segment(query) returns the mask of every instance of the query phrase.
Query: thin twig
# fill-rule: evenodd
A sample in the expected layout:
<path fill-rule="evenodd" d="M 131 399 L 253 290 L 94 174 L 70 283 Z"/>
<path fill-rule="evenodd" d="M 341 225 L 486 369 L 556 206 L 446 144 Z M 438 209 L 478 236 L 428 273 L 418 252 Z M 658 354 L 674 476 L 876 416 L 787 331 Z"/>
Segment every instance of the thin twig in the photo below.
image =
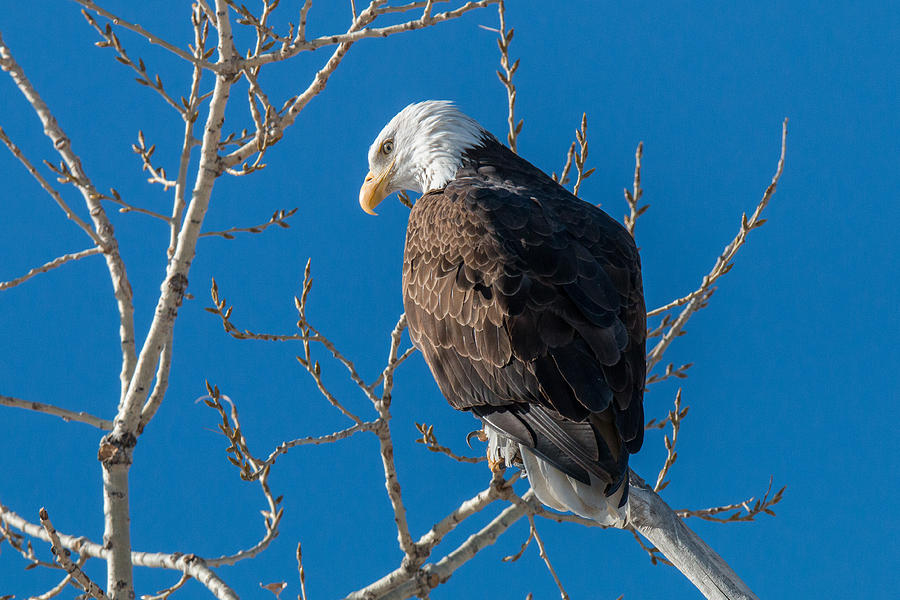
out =
<path fill-rule="evenodd" d="M 207 588 L 220 600 L 238 600 L 237 594 L 209 568 L 209 564 L 203 559 L 193 554 L 175 553 L 154 553 L 135 551 L 130 554 L 131 563 L 136 566 L 174 570 L 188 574 Z M 92 558 L 98 558 L 109 561 L 111 552 L 108 548 L 83 536 L 76 537 L 57 532 L 62 547 Z M 0 503 L 0 526 L 13 527 L 32 537 L 52 544 L 52 540 L 47 531 L 40 525 L 29 522 Z"/>
<path fill-rule="evenodd" d="M 774 477 L 770 477 L 768 487 L 762 498 L 757 500 L 752 497 L 742 502 L 710 508 L 696 510 L 684 509 L 674 511 L 682 518 L 695 517 L 705 520 L 722 523 L 737 522 L 752 522 L 759 513 L 764 513 L 775 517 L 775 512 L 770 508 L 782 500 L 786 486 L 783 486 L 769 499 Z M 726 516 L 721 513 L 731 513 Z"/>
<path fill-rule="evenodd" d="M 162 82 L 158 74 L 152 79 L 148 73 L 143 59 L 139 58 L 137 64 L 130 58 L 109 23 L 103 29 L 87 11 L 83 9 L 82 13 L 87 21 L 98 33 L 104 40 L 94 44 L 99 47 L 113 47 L 117 53 L 117 61 L 131 68 L 137 74 L 136 81 L 141 85 L 155 90 L 164 100 L 168 104 L 182 115 L 186 109 L 179 105 L 165 90 Z"/>
<path fill-rule="evenodd" d="M 167 600 L 169 596 L 182 587 L 185 583 L 191 579 L 190 575 L 183 573 L 177 582 L 171 586 L 151 595 L 142 595 L 140 600 Z"/>
<path fill-rule="evenodd" d="M 51 540 L 51 550 L 59 563 L 72 577 L 81 587 L 84 592 L 97 600 L 109 600 L 104 591 L 85 574 L 77 564 L 72 561 L 69 555 L 69 550 L 63 546 L 55 529 L 50 521 L 46 509 L 42 507 L 39 512 L 41 524 Z"/>
<path fill-rule="evenodd" d="M 694 363 L 686 363 L 677 368 L 674 367 L 674 363 L 669 363 L 666 368 L 663 374 L 653 374 L 646 378 L 646 385 L 648 385 L 665 381 L 670 378 L 684 379 L 688 377 L 687 372 Z"/>
<path fill-rule="evenodd" d="M 673 340 L 680 335 L 683 328 L 694 312 L 703 307 L 712 291 L 712 287 L 716 280 L 731 270 L 734 257 L 746 241 L 749 232 L 763 225 L 766 220 L 760 217 L 776 190 L 777 185 L 783 171 L 786 150 L 787 118 L 783 123 L 781 142 L 781 150 L 775 174 L 754 211 L 748 220 L 746 214 L 742 215 L 741 226 L 736 236 L 725 248 L 708 275 L 704 277 L 699 288 L 687 296 L 664 307 L 649 312 L 647 316 L 653 316 L 683 303 L 687 305 L 653 349 L 648 353 L 647 368 L 648 374 L 661 359 L 664 353 Z"/>
<path fill-rule="evenodd" d="M 563 186 L 567 185 L 569 181 L 569 173 L 572 165 L 576 147 L 576 142 L 573 141 L 568 149 L 564 166 L 559 176 L 554 173 L 552 176 L 553 180 Z"/>
<path fill-rule="evenodd" d="M 28 600 L 49 600 L 60 594 L 69 585 L 73 578 L 73 574 L 67 572 L 63 579 L 52 588 L 46 592 L 42 594 L 28 598 Z M 81 570 L 89 557 L 86 555 L 80 555 L 78 559 L 75 563 L 76 567 Z"/>
<path fill-rule="evenodd" d="M 206 383 L 209 395 L 204 399 L 206 404 L 219 412 L 222 422 L 219 427 L 223 435 L 232 443 L 226 451 L 229 461 L 240 468 L 242 478 L 247 479 L 244 474 L 259 470 L 258 481 L 269 509 L 261 511 L 264 518 L 265 533 L 261 540 L 251 548 L 205 561 L 208 566 L 216 566 L 229 565 L 257 555 L 265 549 L 278 534 L 278 529 L 284 510 L 280 505 L 282 497 L 275 498 L 268 484 L 269 466 L 262 467 L 260 460 L 254 457 L 242 432 L 236 405 L 226 396 L 220 394 L 218 387 Z M 230 404 L 231 412 L 226 412 L 220 400 L 224 400 Z"/>
<path fill-rule="evenodd" d="M 588 177 L 592 175 L 595 169 L 593 168 L 585 170 L 588 153 L 587 124 L 586 113 L 583 113 L 580 128 L 575 134 L 578 145 L 578 149 L 574 157 L 575 167 L 576 165 L 577 176 L 572 193 L 577 197 L 582 184 Z"/>
<path fill-rule="evenodd" d="M 530 543 L 534 538 L 536 528 L 532 526 L 533 527 L 529 527 L 529 534 L 525 541 L 522 544 L 519 550 L 516 554 L 512 555 L 508 555 L 500 559 L 504 562 L 515 562 L 519 560 L 526 550 Z"/>
<path fill-rule="evenodd" d="M 36 267 L 30 270 L 24 275 L 10 281 L 0 282 L 0 291 L 6 290 L 16 286 L 39 274 L 47 272 L 56 268 L 68 262 L 78 260 L 90 256 L 102 253 L 102 249 L 98 247 L 93 247 L 74 253 L 67 254 L 59 257 L 39 267 Z"/>
<path fill-rule="evenodd" d="M 677 458 L 677 453 L 675 447 L 680 429 L 681 420 L 687 413 L 687 406 L 683 411 L 681 407 L 681 397 L 682 391 L 679 387 L 675 397 L 673 410 L 668 413 L 667 420 L 672 426 L 672 436 L 671 441 L 668 435 L 664 436 L 664 444 L 667 452 L 667 456 L 663 465 L 659 472 L 653 491 L 658 492 L 665 488 L 670 482 L 664 480 Z"/>
<path fill-rule="evenodd" d="M 122 353 L 122 367 L 120 373 L 121 394 L 123 398 L 131 379 L 136 361 L 132 292 L 123 260 L 120 255 L 113 227 L 100 201 L 101 197 L 83 168 L 80 157 L 73 151 L 70 140 L 47 105 L 30 82 L 21 66 L 16 62 L 0 33 L 0 67 L 10 75 L 19 90 L 29 103 L 41 121 L 45 135 L 52 141 L 55 149 L 62 159 L 67 179 L 77 186 L 88 208 L 93 224 L 91 236 L 95 243 L 103 249 L 118 308 L 120 320 L 120 342 Z M 59 195 L 51 192 L 49 186 L 41 184 L 56 200 Z M 69 216 L 72 212 L 62 202 L 61 206 Z M 30 166 L 33 175 L 37 172 Z M 89 232 L 81 221 L 82 228 Z"/>
<path fill-rule="evenodd" d="M 269 454 L 269 456 L 263 461 L 258 463 L 257 470 L 248 472 L 243 478 L 249 480 L 257 479 L 264 468 L 273 465 L 278 457 L 286 453 L 291 449 L 299 446 L 310 445 L 318 445 L 336 442 L 347 438 L 359 432 L 370 431 L 374 431 L 378 425 L 378 421 L 367 421 L 327 435 L 319 436 L 310 436 L 283 442 Z"/>
<path fill-rule="evenodd" d="M 21 400 L 17 398 L 0 395 L 0 406 L 15 407 L 51 415 L 59 417 L 67 422 L 78 422 L 88 424 L 103 430 L 108 431 L 112 430 L 113 422 L 94 416 L 82 411 L 76 412 L 52 405 L 38 402 Z"/>
<path fill-rule="evenodd" d="M 154 211 L 135 206 L 124 201 L 115 189 L 111 189 L 112 196 L 102 196 L 103 200 L 111 201 L 121 206 L 118 212 L 122 213 L 137 212 L 157 219 L 169 224 L 173 223 L 171 217 L 158 213 Z"/>
<path fill-rule="evenodd" d="M 149 32 L 139 25 L 131 23 L 112 13 L 98 6 L 90 0 L 76 0 L 74 1 L 95 13 L 109 19 L 118 26 L 129 30 L 145 38 L 152 44 L 158 45 L 175 54 L 186 61 L 211 71 L 215 72 L 220 70 L 218 65 L 197 58 L 186 51 L 172 44 Z"/>
<path fill-rule="evenodd" d="M 301 589 L 299 600 L 307 600 L 306 590 L 305 585 L 305 571 L 302 562 L 302 551 L 301 544 L 302 543 L 298 542 L 296 553 L 296 557 L 298 568 L 298 572 Z"/>
<path fill-rule="evenodd" d="M 515 118 L 515 106 L 517 91 L 513 81 L 513 77 L 519 65 L 519 59 L 510 65 L 509 46 L 514 36 L 514 29 L 510 28 L 507 32 L 505 17 L 505 5 L 504 0 L 498 0 L 499 24 L 499 37 L 497 41 L 501 56 L 500 60 L 503 71 L 497 71 L 497 75 L 506 89 L 508 102 L 508 129 L 507 140 L 510 148 L 513 152 L 517 152 L 517 138 L 523 126 L 523 119 L 516 123 Z"/>
<path fill-rule="evenodd" d="M 478 463 L 486 461 L 487 457 L 483 456 L 477 457 L 472 457 L 457 455 L 449 448 L 439 444 L 434 433 L 434 426 L 423 424 L 416 422 L 415 426 L 422 435 L 422 438 L 416 439 L 414 442 L 424 444 L 430 451 L 444 454 L 457 461 L 463 463 Z"/>
<path fill-rule="evenodd" d="M 563 600 L 569 600 L 569 597 L 553 567 L 546 552 L 546 549 L 542 540 L 537 531 L 533 516 L 529 513 L 527 516 L 535 540 L 538 546 L 540 555 L 552 576 L 559 590 Z"/>
<path fill-rule="evenodd" d="M 132 145 L 132 151 L 139 155 L 142 161 L 142 170 L 148 171 L 152 175 L 148 179 L 148 183 L 157 183 L 163 186 L 163 190 L 167 192 L 170 187 L 175 187 L 176 181 L 167 180 L 164 167 L 154 167 L 151 160 L 156 147 L 155 144 L 147 148 L 144 136 L 143 131 L 139 129 L 138 134 L 138 143 Z"/>
<path fill-rule="evenodd" d="M 67 218 L 71 220 L 79 226 L 94 242 L 99 247 L 103 247 L 103 241 L 90 225 L 75 214 L 61 196 L 46 180 L 37 170 L 17 146 L 13 143 L 1 126 L 0 128 L 0 138 L 16 158 L 22 163 L 32 176 L 39 184 L 54 200 L 57 204 L 64 212 Z"/>
<path fill-rule="evenodd" d="M 286 220 L 292 216 L 297 212 L 298 208 L 294 208 L 290 210 L 276 210 L 267 222 L 256 226 L 243 228 L 235 227 L 225 230 L 200 233 L 200 237 L 219 236 L 230 240 L 236 238 L 233 234 L 242 232 L 254 234 L 261 233 L 273 225 L 277 225 L 282 228 L 286 229 L 290 227 Z"/>
<path fill-rule="evenodd" d="M 624 189 L 624 195 L 631 214 L 625 216 L 624 223 L 630 234 L 634 237 L 634 232 L 637 219 L 649 208 L 649 205 L 639 206 L 643 192 L 641 185 L 641 163 L 643 148 L 643 142 L 639 142 L 635 155 L 635 166 L 633 186 L 633 190 Z"/>
<path fill-rule="evenodd" d="M 382 10 L 383 1 L 372 2 L 369 7 L 361 12 L 346 34 L 327 35 L 308 41 L 297 39 L 287 47 L 251 58 L 244 61 L 244 66 L 251 67 L 281 61 L 304 51 L 314 50 L 326 46 L 352 44 L 365 38 L 381 38 L 396 34 L 425 28 L 449 20 L 457 18 L 470 11 L 494 4 L 499 0 L 471 1 L 456 9 L 432 15 L 424 14 L 418 19 L 380 28 L 366 28 L 381 13 L 396 12 L 400 9 L 407 10 L 424 6 L 418 2 L 387 10 Z M 423 5 L 430 6 L 434 2 L 430 0 Z"/>
<path fill-rule="evenodd" d="M 659 563 L 670 566 L 674 566 L 664 555 L 659 549 L 654 546 L 645 544 L 635 528 L 630 525 L 627 529 L 631 532 L 639 546 L 648 554 L 651 564 L 655 565 Z"/>

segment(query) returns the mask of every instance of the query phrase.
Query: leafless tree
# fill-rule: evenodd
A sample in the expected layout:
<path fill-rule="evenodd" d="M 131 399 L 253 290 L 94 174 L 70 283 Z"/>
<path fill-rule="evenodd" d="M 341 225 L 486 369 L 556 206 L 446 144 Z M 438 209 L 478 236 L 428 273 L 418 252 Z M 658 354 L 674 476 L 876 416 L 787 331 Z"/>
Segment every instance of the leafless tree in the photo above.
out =
<path fill-rule="evenodd" d="M 239 597 L 215 568 L 258 556 L 278 534 L 283 508 L 267 482 L 277 459 L 298 446 L 335 443 L 361 433 L 376 437 L 403 560 L 396 569 L 346 597 L 356 599 L 425 597 L 520 519 L 528 519 L 530 535 L 513 561 L 534 541 L 563 598 L 569 598 L 551 563 L 537 527 L 539 520 L 597 525 L 584 519 L 547 510 L 529 492 L 519 495 L 513 486 L 520 474 L 494 471 L 489 484 L 416 538 L 411 530 L 395 464 L 390 411 L 396 371 L 415 349 L 403 347 L 404 315 L 389 334 L 387 357 L 381 374 L 369 382 L 306 314 L 312 286 L 309 262 L 296 306 L 299 330 L 285 334 L 262 333 L 239 327 L 214 280 L 210 312 L 219 316 L 226 332 L 236 339 L 295 341 L 302 350 L 299 360 L 327 402 L 347 419 L 347 427 L 336 432 L 288 440 L 266 454 L 255 454 L 241 429 L 237 406 L 212 383 L 205 403 L 218 414 L 219 428 L 228 441 L 228 457 L 242 479 L 259 483 L 263 497 L 265 534 L 249 548 L 214 558 L 188 553 L 152 553 L 133 549 L 130 536 L 129 475 L 135 446 L 165 398 L 174 355 L 174 327 L 200 237 L 259 233 L 272 226 L 287 227 L 294 210 L 280 210 L 259 226 L 202 231 L 216 181 L 221 177 L 246 175 L 263 169 L 265 154 L 278 143 L 310 101 L 319 94 L 355 42 L 430 27 L 493 4 L 499 8 L 500 79 L 508 94 L 508 144 L 514 150 L 524 122 L 515 116 L 516 89 L 513 78 L 520 62 L 509 59 L 513 30 L 507 26 L 502 0 L 453 3 L 440 13 L 434 0 L 396 4 L 375 0 L 360 11 L 351 0 L 347 32 L 308 39 L 305 31 L 311 0 L 300 3 L 295 24 L 279 32 L 268 23 L 280 0 L 264 0 L 256 13 L 234 0 L 198 0 L 192 7 L 193 38 L 187 50 L 88 0 L 77 0 L 98 37 L 97 46 L 109 48 L 116 60 L 134 71 L 139 84 L 155 92 L 183 121 L 182 146 L 174 179 L 153 161 L 155 148 L 140 131 L 134 149 L 150 182 L 171 195 L 172 209 L 165 215 L 125 201 L 117 191 L 98 191 L 64 129 L 0 36 L 0 64 L 33 109 L 60 160 L 36 167 L 0 127 L 0 139 L 66 215 L 89 238 L 87 248 L 69 253 L 0 284 L 0 291 L 26 283 L 31 278 L 74 261 L 102 254 L 118 308 L 121 351 L 120 392 L 113 421 L 43 403 L 0 395 L 0 403 L 87 424 L 104 432 L 97 455 L 102 465 L 105 528 L 102 542 L 56 531 L 45 509 L 17 508 L 38 515 L 35 522 L 0 504 L 0 539 L 24 557 L 29 566 L 61 569 L 61 581 L 38 598 L 52 598 L 71 584 L 95 599 L 134 598 L 133 567 L 167 568 L 181 574 L 175 585 L 143 598 L 166 598 L 194 578 L 220 600 Z M 725 522 L 752 520 L 781 500 L 783 489 L 744 501 L 716 508 L 671 510 L 658 494 L 668 485 L 681 423 L 688 413 L 680 389 L 668 414 L 647 423 L 648 430 L 670 430 L 663 438 L 667 456 L 651 486 L 634 474 L 628 527 L 654 563 L 673 564 L 709 598 L 756 598 L 746 585 L 683 521 L 689 517 Z M 163 221 L 169 229 L 168 265 L 144 344 L 137 345 L 132 288 L 106 208 L 112 206 Z M 784 164 L 785 128 L 776 173 L 750 217 L 743 215 L 738 232 L 694 291 L 647 314 L 656 321 L 650 333 L 648 386 L 670 378 L 685 378 L 690 365 L 657 367 L 692 315 L 707 305 L 719 279 L 729 271 L 748 234 L 764 223 L 761 215 L 773 195 Z M 273 63 L 294 60 L 317 48 L 330 48 L 331 54 L 306 87 L 283 101 L 272 100 L 259 82 L 260 71 Z M 140 60 L 127 52 L 118 35 L 126 30 L 191 64 L 193 73 L 184 95 L 174 92 Z M 372 406 L 368 415 L 354 413 L 327 385 L 317 356 L 324 350 L 333 357 Z M 574 163 L 574 194 L 589 175 L 587 118 L 585 114 L 557 181 L 568 186 Z M 435 554 L 438 544 L 455 529 L 494 503 L 504 504 L 500 514 L 448 552 Z M 642 204 L 641 175 L 642 147 L 638 145 L 632 190 L 625 190 L 626 224 L 631 234 L 648 205 Z M 225 109 L 237 91 L 244 91 L 248 113 L 245 131 L 223 131 Z M 439 444 L 433 426 L 418 424 L 423 447 L 461 462 L 481 462 Z M 61 185 L 71 185 L 80 193 L 90 218 L 69 206 L 50 179 L 49 170 Z M 105 589 L 88 577 L 82 567 L 93 558 L 107 563 Z M 234 26 L 248 27 L 256 36 L 248 48 L 238 48 L 231 30 Z M 296 546 L 301 599 L 307 599 L 301 547 Z M 31 539 L 48 543 L 53 559 L 32 546 Z M 262 586 L 278 596 L 287 584 L 273 583 Z M 412 16 L 397 23 L 396 14 Z M 393 13 L 395 21 L 381 25 Z"/>

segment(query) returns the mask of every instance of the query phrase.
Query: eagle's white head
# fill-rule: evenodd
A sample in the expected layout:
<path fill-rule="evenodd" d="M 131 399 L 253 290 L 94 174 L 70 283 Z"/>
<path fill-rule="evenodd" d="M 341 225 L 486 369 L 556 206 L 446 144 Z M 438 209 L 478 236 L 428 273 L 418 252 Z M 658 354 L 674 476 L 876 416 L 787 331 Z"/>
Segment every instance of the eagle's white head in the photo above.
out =
<path fill-rule="evenodd" d="M 408 190 L 421 193 L 440 188 L 453 178 L 461 165 L 464 152 L 483 143 L 490 135 L 473 119 L 464 114 L 450 102 L 429 100 L 409 105 L 396 115 L 381 131 L 371 146 L 368 154 L 369 172 L 360 191 L 359 201 L 363 211 L 374 215 L 374 209 L 387 195 L 400 190 Z"/>

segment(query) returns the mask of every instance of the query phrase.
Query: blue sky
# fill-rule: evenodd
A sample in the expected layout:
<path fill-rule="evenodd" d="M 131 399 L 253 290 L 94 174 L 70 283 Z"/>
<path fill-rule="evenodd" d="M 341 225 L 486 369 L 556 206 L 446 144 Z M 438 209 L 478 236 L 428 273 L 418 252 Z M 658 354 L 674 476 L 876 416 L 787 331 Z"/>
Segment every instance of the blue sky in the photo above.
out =
<path fill-rule="evenodd" d="M 694 362 L 682 393 L 689 410 L 665 499 L 674 507 L 696 508 L 734 502 L 763 492 L 770 478 L 789 487 L 776 515 L 751 524 L 688 523 L 724 557 L 760 597 L 887 597 L 896 587 L 898 516 L 887 504 L 896 499 L 897 333 L 900 120 L 897 112 L 900 15 L 889 3 L 721 3 L 510 3 L 519 115 L 525 120 L 518 151 L 545 171 L 559 170 L 583 111 L 588 113 L 591 176 L 581 193 L 619 219 L 626 209 L 620 190 L 631 183 L 635 145 L 644 140 L 644 200 L 652 206 L 637 225 L 648 308 L 692 291 L 760 198 L 776 166 L 782 118 L 790 118 L 786 167 L 765 226 L 755 231 L 707 308 L 696 315 L 665 357 L 676 364 Z M 176 330 L 175 364 L 166 401 L 138 445 L 131 474 L 133 542 L 137 549 L 217 555 L 252 545 L 261 533 L 259 493 L 227 463 L 215 413 L 196 401 L 209 379 L 238 403 L 245 432 L 258 455 L 293 437 L 327 433 L 346 426 L 296 362 L 297 345 L 233 341 L 206 308 L 210 278 L 215 277 L 241 328 L 291 333 L 296 319 L 293 304 L 309 256 L 315 279 L 308 315 L 372 379 L 383 365 L 388 333 L 401 312 L 400 267 L 407 210 L 394 200 L 383 203 L 378 219 L 361 213 L 356 200 L 370 142 L 389 118 L 412 100 L 449 99 L 503 138 L 507 98 L 494 73 L 499 61 L 493 34 L 477 26 L 496 26 L 496 12 L 490 8 L 426 31 L 359 43 L 281 142 L 266 155 L 267 169 L 250 177 L 217 181 L 206 230 L 262 223 L 277 209 L 299 207 L 290 229 L 201 242 Z M 0 19 L 3 36 L 69 135 L 98 188 L 114 187 L 134 204 L 167 213 L 170 197 L 146 183 L 130 147 L 141 128 L 173 174 L 182 135 L 179 117 L 102 49 L 74 3 L 9 3 Z M 310 599 L 341 597 L 395 568 L 400 559 L 374 438 L 358 436 L 337 445 L 295 450 L 278 461 L 270 481 L 286 505 L 281 535 L 261 557 L 219 571 L 244 597 L 265 597 L 257 583 L 288 580 L 287 594 L 298 594 L 293 551 L 302 540 Z M 94 256 L 0 293 L 0 393 L 113 418 L 118 392 L 117 318 L 105 266 Z M 59 530 L 102 539 L 102 514 L 96 429 L 5 408 L 0 419 L 0 502 L 31 518 L 45 505 Z M 460 451 L 475 421 L 448 408 L 418 355 L 399 371 L 393 409 L 398 468 L 415 536 L 489 481 L 485 465 L 458 465 L 415 444 L 414 421 L 434 423 L 440 441 Z M 670 567 L 653 566 L 628 533 L 538 522 L 549 556 L 572 598 L 696 598 L 697 592 Z M 4 149 L 0 156 L 6 222 L 0 244 L 0 280 L 11 279 L 61 254 L 86 248 L 86 240 Z M 521 522 L 432 595 L 433 599 L 559 597 L 534 548 L 515 564 L 501 563 L 528 535 Z M 164 271 L 168 229 L 151 218 L 111 212 L 135 294 L 139 340 L 146 334 Z M 0 80 L 0 124 L 34 161 L 57 160 L 34 115 L 5 74 Z M 192 39 L 186 2 L 104 4 L 183 47 Z M 304 87 L 328 54 L 321 50 L 264 71 L 263 81 L 272 98 L 285 99 Z M 0 593 L 24 597 L 49 589 L 57 575 L 31 569 L 6 546 L 0 556 Z M 189 83 L 189 68 L 127 32 L 119 34 L 131 56 L 141 56 L 179 96 Z M 348 2 L 322 2 L 309 12 L 311 35 L 346 28 Z M 349 406 L 367 416 L 371 410 L 324 351 L 319 353 L 328 381 Z M 654 432 L 631 466 L 652 479 L 665 456 L 661 434 Z M 647 416 L 664 416 L 677 385 L 653 385 L 645 399 Z M 138 593 L 150 593 L 177 580 L 173 574 L 138 569 Z M 225 128 L 248 127 L 242 94 L 236 94 Z M 447 551 L 497 512 L 495 508 L 446 540 Z M 282 20 L 293 19 L 297 3 L 284 1 Z M 102 581 L 100 563 L 92 560 L 87 571 Z M 87 216 L 72 189 L 65 196 Z M 184 596 L 204 593 L 194 582 Z"/>

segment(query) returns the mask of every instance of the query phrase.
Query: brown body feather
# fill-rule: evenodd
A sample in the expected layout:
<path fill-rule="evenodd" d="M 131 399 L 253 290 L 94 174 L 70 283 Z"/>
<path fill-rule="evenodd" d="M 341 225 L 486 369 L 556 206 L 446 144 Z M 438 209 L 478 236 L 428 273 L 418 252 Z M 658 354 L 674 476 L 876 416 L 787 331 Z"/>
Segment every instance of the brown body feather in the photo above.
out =
<path fill-rule="evenodd" d="M 565 474 L 587 484 L 593 476 L 604 482 L 607 495 L 616 491 L 627 478 L 628 455 L 640 449 L 644 427 L 642 401 L 645 373 L 646 320 L 638 252 L 629 233 L 602 210 L 575 197 L 532 165 L 491 138 L 481 146 L 466 151 L 460 171 L 444 188 L 425 193 L 412 208 L 407 232 L 403 272 L 404 303 L 413 342 L 421 350 L 443 394 L 455 409 L 470 411 L 509 438 L 527 447 Z"/>

